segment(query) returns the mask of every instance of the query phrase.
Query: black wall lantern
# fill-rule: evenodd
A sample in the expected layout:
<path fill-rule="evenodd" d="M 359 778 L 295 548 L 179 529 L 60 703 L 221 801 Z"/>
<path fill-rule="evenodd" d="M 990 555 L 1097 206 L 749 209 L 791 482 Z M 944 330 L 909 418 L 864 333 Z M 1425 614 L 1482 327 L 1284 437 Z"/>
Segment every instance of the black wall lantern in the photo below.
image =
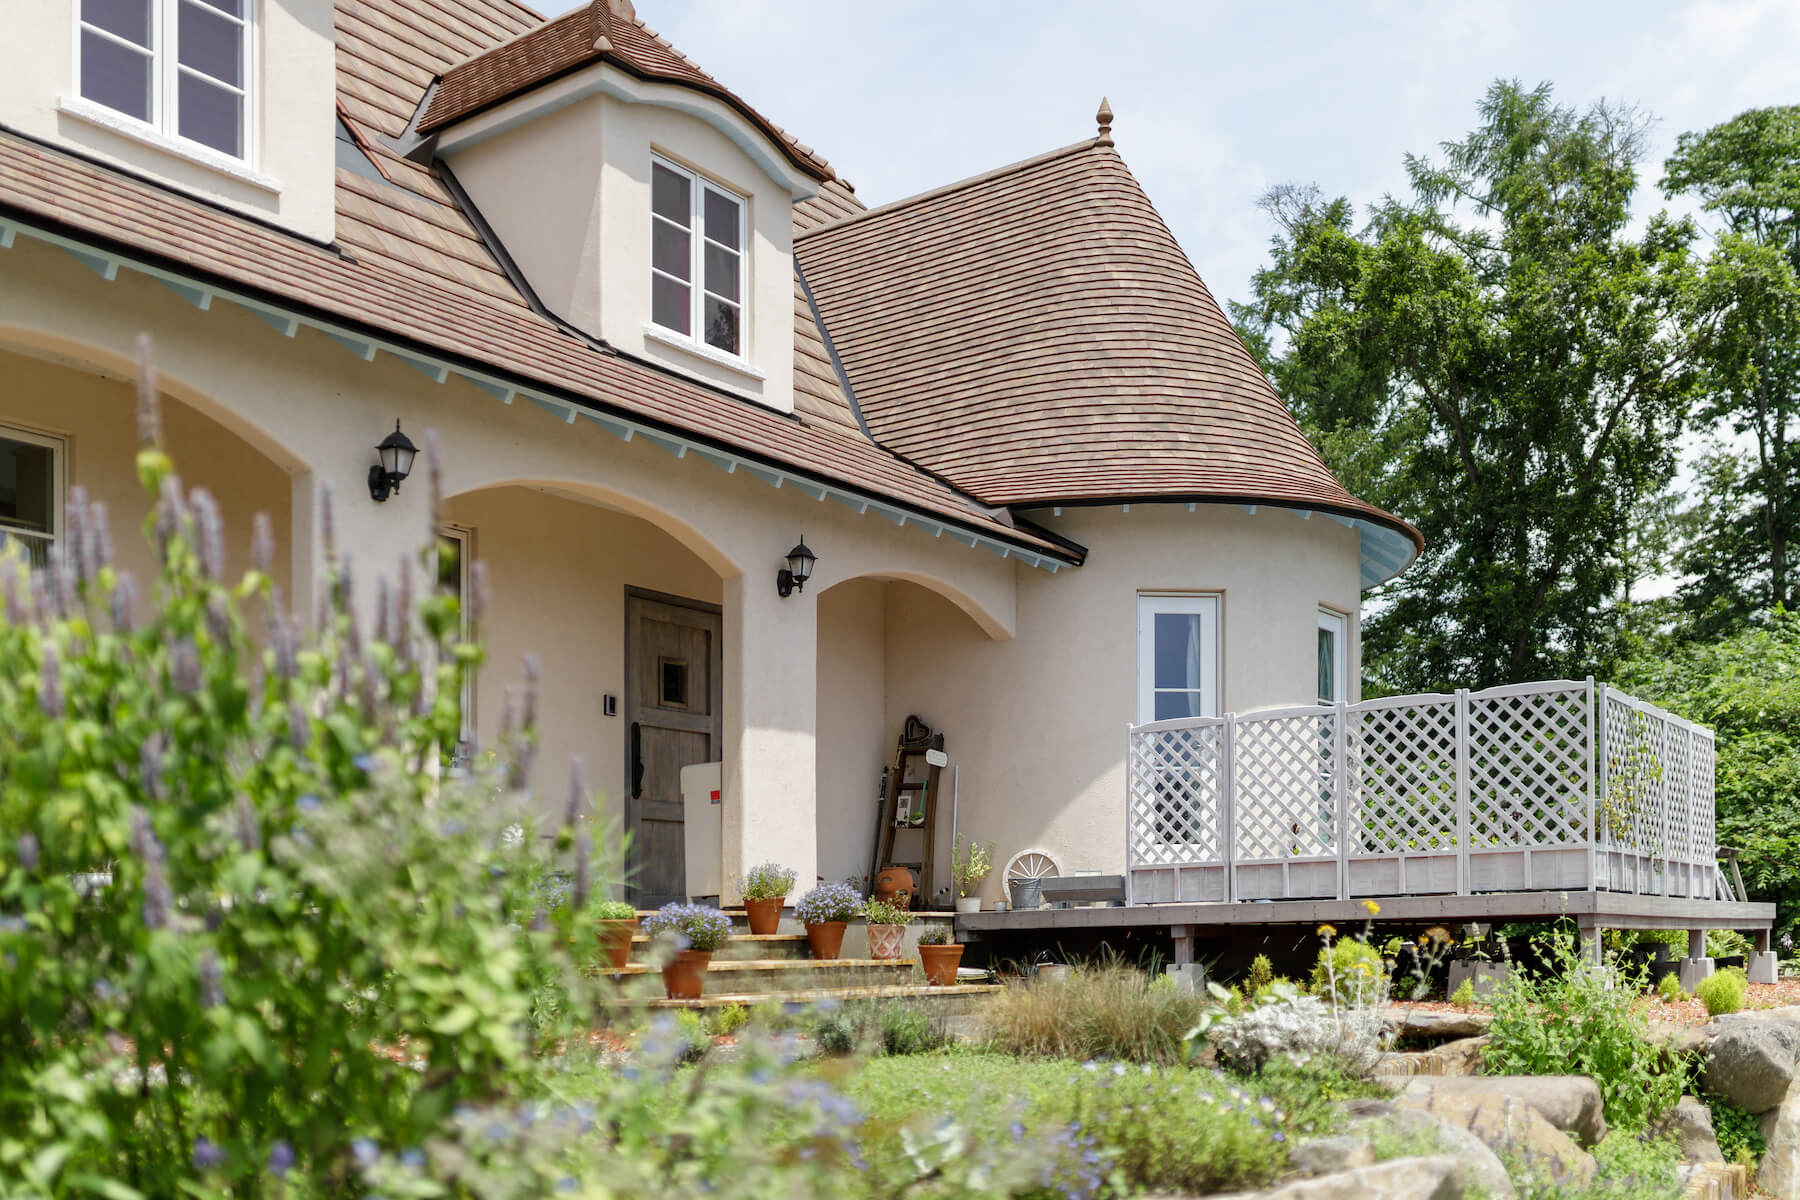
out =
<path fill-rule="evenodd" d="M 375 502 L 384 502 L 391 493 L 397 493 L 401 483 L 411 472 L 417 448 L 400 430 L 400 423 L 397 419 L 395 429 L 376 446 L 380 462 L 370 467 L 368 478 L 371 497 Z"/>
<path fill-rule="evenodd" d="M 786 556 L 787 566 L 777 571 L 777 588 L 779 596 L 785 598 L 795 591 L 803 591 L 805 583 L 811 576 L 817 557 L 805 544 L 803 538 Z"/>

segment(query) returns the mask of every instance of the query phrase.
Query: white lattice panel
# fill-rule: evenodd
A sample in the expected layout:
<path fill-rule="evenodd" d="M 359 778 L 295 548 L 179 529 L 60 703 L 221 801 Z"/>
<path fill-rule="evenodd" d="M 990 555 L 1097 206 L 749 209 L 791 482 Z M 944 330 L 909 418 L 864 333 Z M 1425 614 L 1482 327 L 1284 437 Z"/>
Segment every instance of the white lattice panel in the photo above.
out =
<path fill-rule="evenodd" d="M 1335 792 L 1336 712 L 1326 710 L 1290 716 L 1238 718 L 1234 727 L 1232 752 L 1235 838 L 1234 851 L 1239 860 L 1299 858 L 1336 855 L 1337 798 Z"/>
<path fill-rule="evenodd" d="M 1422 703 L 1352 709 L 1349 716 L 1349 775 L 1353 835 L 1348 848 L 1351 855 L 1376 855 L 1450 849 L 1457 845 L 1457 748 L 1455 699 L 1447 697 Z"/>
<path fill-rule="evenodd" d="M 1129 862 L 1145 865 L 1173 865 L 1223 861 L 1221 788 L 1223 783 L 1225 725 L 1221 723 L 1162 730 L 1134 730 L 1130 737 L 1128 846 Z"/>
<path fill-rule="evenodd" d="M 1467 735 L 1468 823 L 1471 847 L 1547 846 L 1586 843 L 1589 762 L 1588 697 L 1585 689 L 1560 688 L 1543 691 L 1496 689 L 1470 697 Z"/>

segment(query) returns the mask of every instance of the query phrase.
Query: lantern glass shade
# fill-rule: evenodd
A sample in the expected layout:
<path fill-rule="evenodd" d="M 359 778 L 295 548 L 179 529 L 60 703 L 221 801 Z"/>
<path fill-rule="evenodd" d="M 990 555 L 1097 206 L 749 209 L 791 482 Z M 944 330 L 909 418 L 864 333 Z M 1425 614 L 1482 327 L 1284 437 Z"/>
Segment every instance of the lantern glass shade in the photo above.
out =
<path fill-rule="evenodd" d="M 416 447 L 400 430 L 400 424 L 396 420 L 396 429 L 379 443 L 377 447 L 382 469 L 395 483 L 406 478 L 410 474 L 417 451 Z"/>
<path fill-rule="evenodd" d="M 795 585 L 803 585 L 810 577 L 817 557 L 805 544 L 803 539 L 787 553 L 786 560 Z"/>

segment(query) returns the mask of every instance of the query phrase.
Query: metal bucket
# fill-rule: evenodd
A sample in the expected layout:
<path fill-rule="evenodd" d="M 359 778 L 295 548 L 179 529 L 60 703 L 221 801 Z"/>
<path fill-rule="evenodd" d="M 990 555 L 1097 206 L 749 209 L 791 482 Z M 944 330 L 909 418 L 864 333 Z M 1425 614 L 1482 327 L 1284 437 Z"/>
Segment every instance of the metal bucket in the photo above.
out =
<path fill-rule="evenodd" d="M 1011 900 L 1011 907 L 1015 910 L 1034 910 L 1040 907 L 1042 902 L 1042 880 L 1035 878 L 1013 878 L 1008 881 Z"/>

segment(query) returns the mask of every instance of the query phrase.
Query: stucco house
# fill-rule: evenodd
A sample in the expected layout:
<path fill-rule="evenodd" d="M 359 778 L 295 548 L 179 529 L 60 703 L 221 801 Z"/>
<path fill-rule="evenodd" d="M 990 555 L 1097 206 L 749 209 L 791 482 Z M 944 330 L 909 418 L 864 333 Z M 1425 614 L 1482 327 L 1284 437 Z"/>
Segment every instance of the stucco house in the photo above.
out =
<path fill-rule="evenodd" d="M 829 164 L 648 29 L 627 0 L 596 0 L 550 22 L 507 0 L 36 0 L 14 7 L 0 52 L 0 527 L 43 557 L 61 536 L 64 489 L 79 484 L 129 530 L 146 510 L 133 476 L 132 363 L 138 334 L 152 336 L 175 460 L 225 508 L 237 567 L 247 560 L 251 513 L 270 513 L 282 541 L 278 582 L 304 615 L 322 576 L 321 495 L 332 494 L 337 543 L 357 560 L 360 606 L 428 534 L 424 487 L 369 475 L 385 435 L 435 436 L 443 463 L 445 586 L 464 587 L 473 561 L 491 582 L 479 629 L 493 665 L 465 704 L 471 744 L 493 737 L 520 656 L 540 655 L 545 771 L 577 754 L 630 834 L 641 900 L 689 893 L 680 767 L 720 761 L 718 889 L 728 901 L 745 866 L 776 859 L 808 879 L 862 876 L 870 861 L 879 774 L 909 713 L 945 733 L 961 831 L 1009 856 L 1038 848 L 1067 872 L 1123 870 L 1127 723 L 1357 698 L 1359 595 L 1413 560 L 1418 534 L 1342 488 L 1302 435 L 1121 157 L 1103 106 L 1098 131 L 1056 151 L 872 209 Z M 817 560 L 802 586 L 776 578 L 802 538 Z M 144 575 L 149 561 L 122 536 L 120 553 Z"/>

